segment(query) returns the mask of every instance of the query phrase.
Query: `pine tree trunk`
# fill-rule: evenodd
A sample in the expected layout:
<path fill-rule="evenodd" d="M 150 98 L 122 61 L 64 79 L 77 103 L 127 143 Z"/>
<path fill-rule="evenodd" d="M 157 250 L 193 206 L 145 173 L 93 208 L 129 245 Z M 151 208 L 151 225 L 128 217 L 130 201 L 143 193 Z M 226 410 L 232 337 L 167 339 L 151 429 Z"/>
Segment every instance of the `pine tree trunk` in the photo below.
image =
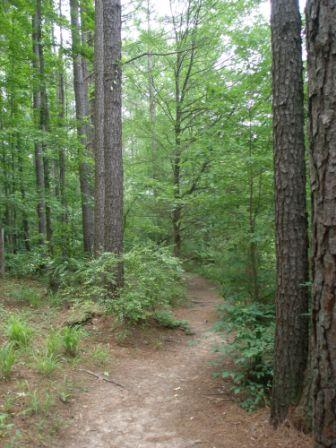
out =
<path fill-rule="evenodd" d="M 121 7 L 120 0 L 103 0 L 104 54 L 104 149 L 105 171 L 105 233 L 104 237 L 105 241 L 104 245 L 105 251 L 121 256 L 123 252 L 123 172 L 122 149 L 122 125 L 121 70 Z M 117 287 L 123 285 L 123 266 L 121 261 L 117 267 L 116 277 Z"/>
<path fill-rule="evenodd" d="M 311 154 L 311 183 L 313 202 L 312 247 L 312 256 L 313 286 L 312 290 L 313 302 L 312 330 L 313 342 L 313 428 L 317 448 L 336 448 L 336 321 L 335 317 L 336 303 L 336 163 L 336 59 L 336 36 L 335 32 L 336 10 L 334 1 L 308 0 L 306 12 L 307 16 L 308 77 L 309 103 L 309 134 Z"/>
<path fill-rule="evenodd" d="M 307 362 L 308 334 L 308 296 L 305 284 L 308 280 L 308 247 L 305 187 L 306 189 L 305 167 L 303 91 L 301 35 L 301 20 L 297 0 L 272 0 L 271 25 L 272 29 L 273 75 L 273 114 L 275 181 L 276 240 L 277 274 L 276 309 L 276 327 L 274 377 L 272 397 L 271 422 L 276 426 L 286 419 L 290 406 L 298 404 L 303 384 L 303 375 Z"/>
<path fill-rule="evenodd" d="M 94 251 L 96 255 L 104 249 L 104 214 L 105 186 L 104 145 L 104 46 L 103 23 L 103 7 L 102 0 L 95 0 L 95 34 L 94 38 L 95 82 L 94 116 L 95 128 L 95 219 L 94 242 Z"/>
<path fill-rule="evenodd" d="M 79 11 L 78 0 L 70 0 L 71 23 L 72 39 L 72 49 L 75 99 L 76 107 L 77 131 L 81 146 L 79 149 L 79 170 L 82 210 L 83 240 L 84 252 L 91 253 L 93 248 L 93 230 L 94 222 L 93 209 L 91 204 L 92 198 L 91 186 L 89 181 L 90 175 L 90 171 L 89 166 L 86 160 L 87 151 L 90 141 L 88 98 L 87 83 L 84 78 L 83 69 L 82 57 L 79 52 L 81 45 L 81 38 L 79 18 Z"/>

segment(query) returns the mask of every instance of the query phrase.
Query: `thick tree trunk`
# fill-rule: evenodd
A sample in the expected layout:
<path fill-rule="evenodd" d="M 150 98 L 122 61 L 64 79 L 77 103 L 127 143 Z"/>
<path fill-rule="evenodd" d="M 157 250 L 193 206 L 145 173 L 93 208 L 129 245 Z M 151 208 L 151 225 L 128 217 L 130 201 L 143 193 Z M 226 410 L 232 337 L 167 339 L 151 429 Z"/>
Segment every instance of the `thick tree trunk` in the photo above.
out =
<path fill-rule="evenodd" d="M 313 428 L 317 448 L 336 448 L 336 321 L 335 317 L 336 309 L 336 168 L 336 58 L 336 36 L 335 32 L 336 16 L 335 2 L 328 0 L 308 0 L 306 12 L 307 16 L 308 75 L 309 97 L 309 132 L 311 155 L 311 182 L 313 202 L 312 246 L 313 296 L 312 334 L 313 340 Z"/>
<path fill-rule="evenodd" d="M 105 241 L 104 245 L 105 251 L 111 252 L 121 257 L 123 251 L 123 171 L 122 148 L 122 124 L 121 69 L 121 7 L 120 0 L 103 0 L 104 54 L 104 149 L 105 171 L 105 233 L 104 237 Z M 121 261 L 117 267 L 116 277 L 117 287 L 123 285 L 123 266 Z"/>
<path fill-rule="evenodd" d="M 34 13 L 32 21 L 33 58 L 32 63 L 34 71 L 33 94 L 33 107 L 36 127 L 40 129 L 40 117 L 42 106 L 41 90 L 39 85 L 40 65 L 40 53 L 41 31 L 41 0 L 36 0 Z M 37 205 L 38 225 L 38 231 L 40 235 L 41 242 L 46 239 L 47 231 L 46 213 L 45 192 L 44 164 L 43 161 L 43 149 L 40 141 L 36 141 L 34 145 L 35 147 L 35 166 L 36 182 L 38 201 Z"/>
<path fill-rule="evenodd" d="M 105 186 L 104 147 L 104 45 L 103 22 L 103 7 L 102 0 L 95 0 L 95 25 L 94 48 L 95 74 L 95 87 L 94 110 L 95 136 L 95 210 L 94 251 L 96 255 L 104 249 L 104 214 Z"/>
<path fill-rule="evenodd" d="M 296 405 L 300 397 L 303 384 L 303 375 L 307 362 L 308 334 L 308 293 L 305 284 L 308 280 L 308 258 L 307 254 L 308 244 L 307 234 L 305 161 L 302 62 L 301 35 L 301 19 L 297 0 L 271 0 L 272 12 L 271 16 L 273 63 L 273 113 L 275 181 L 276 240 L 277 274 L 275 358 L 271 416 L 272 423 L 276 426 L 286 418 L 291 405 Z"/>
<path fill-rule="evenodd" d="M 89 137 L 90 133 L 87 82 L 84 78 L 83 69 L 82 57 L 79 52 L 81 45 L 81 37 L 79 19 L 79 9 L 78 0 L 70 0 L 72 43 L 73 70 L 74 74 L 74 85 L 76 108 L 77 130 L 78 135 L 81 145 L 79 149 L 79 170 L 82 210 L 83 239 L 84 251 L 91 254 L 93 247 L 93 231 L 94 221 L 92 203 L 92 195 L 91 186 L 89 181 L 90 171 L 86 158 L 89 141 Z"/>

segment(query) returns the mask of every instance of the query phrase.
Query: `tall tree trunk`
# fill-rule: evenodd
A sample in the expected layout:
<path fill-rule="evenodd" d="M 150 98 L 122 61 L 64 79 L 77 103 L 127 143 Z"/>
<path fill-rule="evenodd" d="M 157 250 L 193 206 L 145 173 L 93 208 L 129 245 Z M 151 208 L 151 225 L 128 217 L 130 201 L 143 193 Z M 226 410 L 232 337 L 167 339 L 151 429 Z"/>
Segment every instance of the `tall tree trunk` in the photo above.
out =
<path fill-rule="evenodd" d="M 41 31 L 41 0 L 36 0 L 35 5 L 35 9 L 32 21 L 33 56 L 32 63 L 34 71 L 33 92 L 33 107 L 35 119 L 35 126 L 40 129 L 40 116 L 42 108 L 42 102 L 39 75 L 40 77 L 40 53 Z M 35 149 L 35 166 L 36 182 L 38 201 L 37 205 L 38 225 L 38 230 L 41 242 L 46 239 L 47 231 L 46 214 L 45 191 L 44 165 L 43 162 L 43 149 L 40 141 L 36 140 L 34 145 Z"/>
<path fill-rule="evenodd" d="M 336 10 L 334 1 L 308 0 L 306 12 L 307 16 L 308 75 L 309 99 L 309 134 L 311 154 L 311 182 L 313 202 L 312 246 L 313 296 L 312 336 L 313 340 L 313 428 L 317 448 L 334 448 L 336 444 L 336 323 L 335 315 L 336 309 L 336 179 L 335 171 L 336 155 L 336 81 L 335 72 L 336 36 L 335 32 Z"/>
<path fill-rule="evenodd" d="M 302 62 L 301 33 L 301 21 L 298 0 L 272 0 L 271 25 L 272 31 L 273 73 L 273 118 L 274 140 L 276 234 L 277 280 L 276 303 L 276 327 L 274 377 L 272 397 L 271 422 L 276 426 L 286 418 L 291 405 L 295 405 L 299 401 L 303 383 L 303 375 L 307 362 L 308 334 L 308 293 L 305 285 L 308 280 L 308 242 L 307 235 L 305 162 Z"/>
<path fill-rule="evenodd" d="M 93 247 L 93 230 L 94 221 L 92 203 L 92 194 L 90 182 L 89 183 L 90 171 L 89 166 L 86 160 L 90 132 L 89 127 L 88 93 L 87 88 L 87 80 L 84 79 L 82 57 L 80 53 L 81 41 L 81 35 L 79 19 L 79 9 L 78 0 L 70 0 L 72 43 L 73 70 L 74 74 L 74 85 L 76 108 L 77 131 L 81 146 L 79 149 L 79 170 L 82 210 L 83 239 L 84 251 L 91 254 Z"/>
<path fill-rule="evenodd" d="M 255 231 L 256 217 L 254 211 L 254 176 L 252 164 L 253 148 L 252 121 L 251 109 L 249 108 L 248 112 L 249 114 L 249 151 L 248 172 L 249 194 L 249 236 L 250 240 L 249 247 L 249 284 L 250 294 L 253 300 L 258 301 L 260 297 L 259 290 L 258 267 L 258 256 L 257 245 L 255 241 Z"/>
<path fill-rule="evenodd" d="M 63 145 L 60 144 L 58 156 L 58 165 L 59 173 L 58 171 L 59 185 L 59 196 L 62 209 L 60 216 L 60 220 L 65 238 L 65 243 L 62 247 L 63 256 L 67 256 L 69 253 L 70 244 L 69 237 L 69 233 L 67 228 L 68 220 L 68 207 L 66 193 L 66 160 L 65 149 Z M 64 72 L 65 74 L 63 55 L 64 50 L 63 39 L 63 27 L 60 25 L 59 35 L 60 33 L 60 38 L 58 55 L 59 61 L 59 70 L 57 76 L 57 88 L 58 112 L 59 126 L 63 128 L 64 127 L 65 113 L 65 85 Z M 62 17 L 62 0 L 59 0 L 59 16 Z"/>
<path fill-rule="evenodd" d="M 24 181 L 25 177 L 24 174 L 23 159 L 21 151 L 21 146 L 20 135 L 18 132 L 16 136 L 17 152 L 18 156 L 17 157 L 18 169 L 19 177 L 19 181 L 21 197 L 23 204 L 27 203 L 26 202 L 26 193 Z M 25 249 L 30 252 L 30 246 L 29 225 L 28 218 L 25 209 L 23 209 L 22 214 L 22 221 L 23 237 Z"/>
<path fill-rule="evenodd" d="M 103 0 L 104 54 L 104 149 L 105 171 L 105 226 L 104 245 L 105 251 L 112 252 L 118 256 L 121 256 L 123 252 L 123 171 L 122 148 L 122 128 L 121 65 L 121 7 L 120 0 Z M 123 282 L 123 265 L 121 260 L 117 267 L 116 278 L 117 286 L 121 286 Z"/>
<path fill-rule="evenodd" d="M 95 125 L 95 210 L 94 251 L 96 255 L 104 249 L 104 214 L 105 186 L 104 145 L 104 45 L 103 22 L 103 5 L 102 0 L 95 0 L 95 24 L 94 47 L 95 75 L 94 121 Z"/>
<path fill-rule="evenodd" d="M 157 156 L 158 148 L 158 143 L 156 133 L 156 110 L 155 93 L 155 89 L 153 73 L 154 64 L 153 63 L 153 57 L 150 45 L 147 45 L 147 62 L 148 84 L 148 105 L 149 113 L 150 135 L 150 144 L 152 163 L 152 176 L 154 181 L 158 179 L 158 172 L 157 174 L 158 166 Z M 147 9 L 146 13 L 147 17 L 147 32 L 149 36 L 151 32 L 151 9 L 150 0 L 147 0 Z M 154 194 L 156 197 L 156 189 L 154 185 Z"/>
<path fill-rule="evenodd" d="M 175 126 L 174 130 L 175 136 L 175 144 L 173 162 L 173 178 L 174 198 L 174 202 L 172 214 L 173 234 L 173 253 L 176 257 L 180 256 L 181 250 L 181 229 L 182 207 L 180 202 L 181 198 L 181 120 L 182 119 L 181 112 L 181 97 L 180 78 L 182 65 L 181 58 L 181 54 L 177 53 L 176 57 L 175 78 Z"/>

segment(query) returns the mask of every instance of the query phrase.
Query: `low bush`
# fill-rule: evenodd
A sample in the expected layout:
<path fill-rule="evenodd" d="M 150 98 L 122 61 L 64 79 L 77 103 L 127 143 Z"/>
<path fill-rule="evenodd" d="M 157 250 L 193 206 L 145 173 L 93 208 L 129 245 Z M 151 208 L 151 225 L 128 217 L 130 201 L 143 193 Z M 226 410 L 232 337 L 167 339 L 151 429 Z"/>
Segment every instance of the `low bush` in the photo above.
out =
<path fill-rule="evenodd" d="M 50 261 L 49 257 L 45 254 L 45 248 L 41 247 L 42 248 L 38 248 L 33 251 L 19 252 L 15 254 L 9 253 L 6 254 L 6 271 L 11 275 L 17 277 L 31 277 L 36 275 L 40 275 L 45 272 Z"/>
<path fill-rule="evenodd" d="M 183 282 L 183 270 L 180 262 L 177 258 L 173 257 L 164 249 L 136 248 L 125 254 L 124 259 L 125 279 L 124 286 L 117 297 L 109 302 L 109 308 L 116 315 L 120 321 L 131 323 L 145 321 L 153 317 L 158 310 L 166 309 L 174 305 L 183 298 L 184 293 Z"/>
<path fill-rule="evenodd" d="M 224 378 L 230 378 L 232 381 L 232 389 L 234 393 L 239 394 L 242 399 L 242 407 L 248 410 L 253 410 L 268 403 L 272 384 L 273 370 L 274 335 L 275 326 L 274 311 L 274 306 L 270 304 L 252 303 L 248 304 L 239 302 L 229 302 L 220 306 L 221 320 L 215 328 L 219 331 L 224 331 L 227 333 L 232 333 L 232 340 L 221 345 L 218 350 L 233 360 L 235 364 L 235 368 L 222 370 L 219 374 Z"/>
<path fill-rule="evenodd" d="M 90 259 L 77 263 L 77 268 L 73 270 L 61 265 L 55 266 L 50 272 L 54 279 L 58 277 L 57 281 L 60 286 L 59 293 L 68 300 L 74 302 L 78 301 L 90 303 L 99 301 L 105 304 L 108 310 L 114 314 L 120 321 L 130 323 L 145 321 L 153 317 L 157 310 L 168 309 L 182 299 L 184 294 L 183 281 L 183 271 L 180 260 L 171 256 L 166 249 L 137 247 L 125 254 L 123 258 L 125 275 L 123 288 L 119 290 L 117 295 L 111 293 L 111 285 L 115 284 L 114 273 L 118 260 L 112 253 L 105 253 L 96 259 Z M 74 268 L 74 262 L 70 265 Z"/>

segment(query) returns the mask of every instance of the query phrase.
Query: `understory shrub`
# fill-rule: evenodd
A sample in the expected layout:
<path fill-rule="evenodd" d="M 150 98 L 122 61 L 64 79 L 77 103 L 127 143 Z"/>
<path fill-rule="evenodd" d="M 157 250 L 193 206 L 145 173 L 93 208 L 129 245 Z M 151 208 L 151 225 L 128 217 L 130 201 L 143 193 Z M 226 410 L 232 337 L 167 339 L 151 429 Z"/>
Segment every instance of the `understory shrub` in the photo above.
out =
<path fill-rule="evenodd" d="M 124 255 L 124 261 L 125 277 L 124 286 L 117 297 L 109 302 L 109 309 L 123 322 L 133 323 L 147 320 L 155 315 L 158 310 L 168 309 L 182 299 L 184 294 L 183 281 L 183 271 L 180 260 L 170 255 L 167 250 L 163 249 L 141 248 L 135 248 Z"/>
<path fill-rule="evenodd" d="M 233 369 L 224 369 L 219 374 L 224 378 L 230 378 L 232 382 L 232 390 L 241 397 L 242 407 L 248 410 L 253 410 L 268 403 L 272 384 L 273 370 L 274 335 L 275 326 L 274 305 L 262 303 L 244 303 L 236 301 L 230 301 L 218 307 L 222 318 L 216 325 L 216 330 L 232 334 L 232 339 L 216 349 L 233 360 L 235 365 Z"/>
<path fill-rule="evenodd" d="M 115 295 L 111 294 L 111 286 L 115 285 L 114 273 L 118 260 L 112 253 L 104 253 L 98 258 L 78 261 L 74 270 L 74 262 L 66 266 L 59 264 L 50 265 L 50 274 L 55 281 L 55 278 L 60 286 L 58 293 L 70 301 L 77 301 L 90 303 L 98 301 L 104 303 L 109 311 L 116 315 L 121 322 L 133 323 L 147 320 L 153 316 L 156 311 L 168 309 L 184 297 L 183 269 L 179 260 L 169 254 L 167 249 L 150 247 L 137 247 L 124 254 L 123 258 L 124 266 L 124 285 Z"/>
<path fill-rule="evenodd" d="M 31 277 L 36 275 L 40 276 L 44 272 L 48 265 L 50 259 L 46 252 L 45 248 L 40 247 L 32 251 L 19 252 L 14 254 L 10 253 L 6 253 L 6 271 L 11 275 L 17 277 Z"/>

